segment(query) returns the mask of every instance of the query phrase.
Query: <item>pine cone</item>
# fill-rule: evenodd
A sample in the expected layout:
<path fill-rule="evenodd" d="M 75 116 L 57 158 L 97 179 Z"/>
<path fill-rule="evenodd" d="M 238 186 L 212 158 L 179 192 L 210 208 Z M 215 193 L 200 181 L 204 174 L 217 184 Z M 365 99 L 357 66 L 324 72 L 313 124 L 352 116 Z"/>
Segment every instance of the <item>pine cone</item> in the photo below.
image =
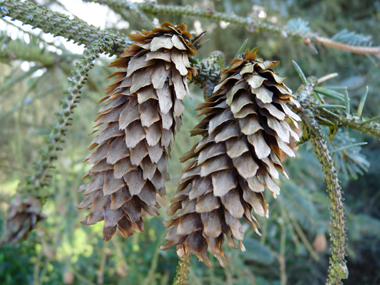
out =
<path fill-rule="evenodd" d="M 25 198 L 23 198 L 19 193 L 10 207 L 7 221 L 3 236 L 0 240 L 0 248 L 4 243 L 14 244 L 26 238 L 30 231 L 35 228 L 38 221 L 46 219 L 46 217 L 41 212 L 41 204 L 40 200 L 35 197 L 31 196 L 31 195 Z"/>
<path fill-rule="evenodd" d="M 239 218 L 244 218 L 259 235 L 259 225 L 252 213 L 252 208 L 259 216 L 268 216 L 267 206 L 263 194 L 264 188 L 271 190 L 274 197 L 280 193 L 280 189 L 273 180 L 279 178 L 277 169 L 287 176 L 281 163 L 281 150 L 291 157 L 295 155 L 288 145 L 291 136 L 298 141 L 298 135 L 289 126 L 286 119 L 292 120 L 296 126 L 300 118 L 288 108 L 287 103 L 298 103 L 292 98 L 291 91 L 283 83 L 285 79 L 278 76 L 272 69 L 279 62 L 267 61 L 256 58 L 256 49 L 251 52 L 247 51 L 244 55 L 244 59 L 234 59 L 229 68 L 222 71 L 220 83 L 215 87 L 213 96 L 207 99 L 196 108 L 200 111 L 199 115 L 206 114 L 205 118 L 192 130 L 192 135 L 203 134 L 203 139 L 181 158 L 181 162 L 194 158 L 185 168 L 177 192 L 167 212 L 172 218 L 164 224 L 170 229 L 165 239 L 167 243 L 160 248 L 165 250 L 177 245 L 177 253 L 181 256 L 185 254 L 195 254 L 202 261 L 211 266 L 207 250 L 217 258 L 224 267 L 222 245 L 226 235 L 229 247 L 236 248 L 234 239 L 238 240 L 241 250 L 245 250 L 243 243 L 244 231 Z"/>
<path fill-rule="evenodd" d="M 105 240 L 111 239 L 117 228 L 124 237 L 132 235 L 133 231 L 142 232 L 144 228 L 143 216 L 158 216 L 157 208 L 161 208 L 156 199 L 156 193 L 165 196 L 165 181 L 168 177 L 166 166 L 166 158 L 169 153 L 172 136 L 181 126 L 181 115 L 185 108 L 183 100 L 188 92 L 187 78 L 195 74 L 195 70 L 190 67 L 189 59 L 197 52 L 191 41 L 192 37 L 187 31 L 184 23 L 176 26 L 166 22 L 160 28 L 129 35 L 130 39 L 138 43 L 127 47 L 119 59 L 109 65 L 124 69 L 113 73 L 110 77 L 116 76 L 115 82 L 107 87 L 105 97 L 99 101 L 108 100 L 108 104 L 102 107 L 96 120 L 100 132 L 88 149 L 98 148 L 84 160 L 94 165 L 84 177 L 92 176 L 91 181 L 78 189 L 87 196 L 78 207 L 91 209 L 91 213 L 81 222 L 86 225 L 92 225 L 104 219 L 103 236 Z"/>

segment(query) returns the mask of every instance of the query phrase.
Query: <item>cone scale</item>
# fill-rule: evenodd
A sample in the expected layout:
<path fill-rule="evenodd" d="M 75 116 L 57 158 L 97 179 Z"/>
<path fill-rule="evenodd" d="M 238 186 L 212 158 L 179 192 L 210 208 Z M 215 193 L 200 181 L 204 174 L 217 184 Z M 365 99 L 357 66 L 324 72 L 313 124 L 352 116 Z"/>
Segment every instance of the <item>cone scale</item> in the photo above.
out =
<path fill-rule="evenodd" d="M 172 218 L 164 224 L 169 230 L 165 239 L 167 243 L 160 248 L 166 250 L 175 246 L 179 256 L 194 254 L 202 261 L 211 266 L 207 251 L 213 254 L 224 267 L 222 246 L 226 238 L 229 247 L 237 248 L 235 240 L 239 243 L 241 250 L 245 251 L 243 243 L 244 231 L 241 222 L 242 218 L 251 225 L 258 234 L 259 225 L 252 212 L 261 216 L 268 216 L 268 207 L 263 195 L 264 188 L 269 189 L 275 198 L 280 192 L 280 187 L 274 182 L 279 178 L 278 169 L 287 177 L 281 162 L 281 153 L 294 157 L 292 149 L 287 145 L 291 138 L 299 140 L 297 133 L 289 126 L 288 121 L 292 121 L 296 125 L 300 118 L 288 108 L 288 103 L 297 104 L 290 90 L 283 83 L 285 79 L 278 76 L 272 69 L 279 62 L 267 61 L 257 58 L 256 50 L 244 53 L 243 58 L 234 59 L 229 68 L 222 71 L 220 83 L 215 87 L 213 95 L 198 106 L 199 114 L 207 116 L 191 131 L 192 135 L 202 135 L 203 139 L 181 158 L 181 162 L 190 161 L 185 168 L 176 194 L 167 212 Z"/>
<path fill-rule="evenodd" d="M 91 210 L 81 224 L 92 225 L 104 220 L 103 239 L 110 240 L 117 229 L 125 237 L 132 235 L 134 231 L 140 232 L 144 230 L 143 216 L 158 216 L 157 209 L 161 207 L 156 200 L 156 194 L 165 196 L 165 181 L 168 177 L 166 166 L 172 137 L 181 126 L 181 115 L 184 110 L 183 100 L 188 93 L 187 78 L 195 74 L 195 70 L 190 67 L 189 59 L 197 52 L 191 41 L 192 37 L 187 31 L 184 23 L 176 26 L 166 22 L 161 27 L 129 35 L 131 40 L 138 43 L 127 47 L 122 55 L 109 66 L 122 69 L 108 77 L 116 77 L 115 82 L 106 88 L 106 96 L 98 102 L 108 101 L 100 110 L 96 119 L 97 135 L 89 147 L 96 150 L 85 159 L 89 164 L 93 164 L 92 168 L 84 177 L 92 177 L 89 183 L 82 185 L 79 190 L 86 196 L 78 208 Z"/>

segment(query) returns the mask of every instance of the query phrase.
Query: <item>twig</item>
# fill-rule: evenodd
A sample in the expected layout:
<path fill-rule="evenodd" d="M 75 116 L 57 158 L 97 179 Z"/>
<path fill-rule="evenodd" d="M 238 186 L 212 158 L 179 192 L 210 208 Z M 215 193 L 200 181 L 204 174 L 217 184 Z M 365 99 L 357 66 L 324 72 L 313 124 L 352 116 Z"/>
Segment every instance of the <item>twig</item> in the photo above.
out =
<path fill-rule="evenodd" d="M 329 261 L 330 264 L 328 272 L 328 277 L 326 281 L 326 285 L 336 285 L 343 284 L 341 280 L 348 278 L 348 270 L 345 259 L 346 253 L 346 233 L 347 229 L 345 225 L 346 218 L 344 214 L 344 209 L 340 183 L 335 165 L 317 120 L 314 112 L 321 109 L 317 108 L 312 100 L 312 95 L 317 84 L 316 80 L 308 79 L 308 83 L 299 88 L 296 95 L 300 100 L 300 106 L 295 107 L 303 122 L 320 161 L 326 179 L 327 189 L 331 206 L 330 208 L 332 224 L 331 243 L 331 255 Z"/>
<path fill-rule="evenodd" d="M 281 285 L 286 285 L 287 281 L 286 266 L 285 249 L 286 245 L 286 229 L 284 221 L 282 221 L 281 225 L 280 223 L 281 231 L 280 250 L 280 254 L 276 253 L 276 256 L 278 260 L 280 267 L 280 271 Z M 283 207 L 281 204 L 281 210 L 283 216 L 285 211 Z"/>
<path fill-rule="evenodd" d="M 355 46 L 335 41 L 328 38 L 320 37 L 319 38 L 318 36 L 314 38 L 320 43 L 326 46 L 345 51 L 352 53 L 361 54 L 366 54 L 379 55 L 380 57 L 380 47 L 371 47 Z"/>
<path fill-rule="evenodd" d="M 226 279 L 226 283 L 229 285 L 234 285 L 234 280 L 233 276 L 231 272 L 231 269 L 229 267 L 225 267 L 224 269 L 223 267 L 224 274 L 225 272 Z"/>
<path fill-rule="evenodd" d="M 43 251 L 42 247 L 39 253 L 38 253 L 36 262 L 33 269 L 33 285 L 40 285 L 39 278 L 40 263 L 42 259 L 43 255 Z"/>
<path fill-rule="evenodd" d="M 184 254 L 181 258 L 178 264 L 176 277 L 175 278 L 173 285 L 186 285 L 189 283 L 187 283 L 189 271 L 191 256 L 191 255 Z"/>
<path fill-rule="evenodd" d="M 97 271 L 97 284 L 101 285 L 102 284 L 104 283 L 104 272 L 106 263 L 107 255 L 108 246 L 108 242 L 103 242 L 103 247 L 101 260 L 99 268 Z"/>
<path fill-rule="evenodd" d="M 215 279 L 214 264 L 213 260 L 211 260 L 211 264 L 213 265 L 208 268 L 209 274 L 208 278 L 209 278 L 210 285 L 216 285 L 215 281 L 216 281 Z"/>
<path fill-rule="evenodd" d="M 345 127 L 356 130 L 361 131 L 359 132 L 364 133 L 380 138 L 380 124 L 375 121 L 379 120 L 374 118 L 372 119 L 365 119 L 362 117 L 356 116 L 349 114 L 344 115 L 338 114 L 333 115 L 326 110 L 322 108 L 321 109 L 311 106 L 312 110 L 315 115 L 320 115 L 324 118 L 327 119 L 337 126 L 340 127 Z"/>
<path fill-rule="evenodd" d="M 10 25 L 16 28 L 21 31 L 21 32 L 29 35 L 29 36 L 38 38 L 40 41 L 57 49 L 64 51 L 66 51 L 65 48 L 59 47 L 61 46 L 56 45 L 53 43 L 47 41 L 40 37 L 40 36 L 33 33 L 25 30 L 20 27 L 21 26 L 16 25 L 10 21 L 9 21 L 4 18 L 2 18 L 3 21 L 9 25 Z"/>
<path fill-rule="evenodd" d="M 111 241 L 115 247 L 117 253 L 120 259 L 123 263 L 127 272 L 128 275 L 129 268 L 128 263 L 123 253 L 123 251 L 118 242 L 116 239 L 111 239 Z"/>
<path fill-rule="evenodd" d="M 318 255 L 313 248 L 309 242 L 307 238 L 296 220 L 293 216 L 294 215 L 289 214 L 289 217 L 292 223 L 295 230 L 308 251 L 314 260 L 319 261 L 320 259 Z"/>
<path fill-rule="evenodd" d="M 44 283 L 44 279 L 46 275 L 50 259 L 49 258 L 45 258 L 44 263 L 44 265 L 40 275 L 40 276 L 39 280 L 40 278 L 39 284 L 43 284 Z"/>
<path fill-rule="evenodd" d="M 346 254 L 345 248 L 346 246 L 346 232 L 343 199 L 341 193 L 341 188 L 336 169 L 335 168 L 333 159 L 332 159 L 323 135 L 313 113 L 309 107 L 310 105 L 307 99 L 305 100 L 301 102 L 301 106 L 298 111 L 309 133 L 311 140 L 321 164 L 326 178 L 327 188 L 331 205 L 332 233 L 330 234 L 332 243 L 331 248 L 331 253 L 329 270 L 328 274 L 327 285 L 343 284 L 340 279 L 348 279 L 348 271 L 345 258 Z"/>
<path fill-rule="evenodd" d="M 290 220 L 290 219 L 286 211 L 283 212 L 283 217 L 285 222 L 288 227 L 289 233 L 290 231 L 291 238 L 297 250 L 298 250 L 299 246 L 299 240 L 297 235 L 294 231 L 294 227 Z"/>
<path fill-rule="evenodd" d="M 148 285 L 153 283 L 154 281 L 154 274 L 156 271 L 158 263 L 159 254 L 160 250 L 160 246 L 164 239 L 166 235 L 166 233 L 164 230 L 157 242 L 157 243 L 152 260 L 147 277 L 146 278 L 143 283 L 144 285 Z"/>
<path fill-rule="evenodd" d="M 211 285 L 212 280 L 213 281 L 215 285 L 219 284 L 220 285 L 229 285 L 228 283 L 218 278 L 211 279 L 213 278 L 210 277 L 204 277 L 199 279 L 204 282 L 201 284 L 209 284 Z"/>

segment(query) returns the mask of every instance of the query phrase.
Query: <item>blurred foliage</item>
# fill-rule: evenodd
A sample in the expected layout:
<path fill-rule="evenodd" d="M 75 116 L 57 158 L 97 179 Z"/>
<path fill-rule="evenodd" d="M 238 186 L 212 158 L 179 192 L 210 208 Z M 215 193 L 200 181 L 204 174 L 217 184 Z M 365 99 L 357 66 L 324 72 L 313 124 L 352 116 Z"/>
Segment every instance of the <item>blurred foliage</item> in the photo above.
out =
<path fill-rule="evenodd" d="M 29 239 L 13 247 L 6 245 L 0 249 L 0 284 L 172 284 L 178 259 L 174 251 L 163 252 L 159 250 L 165 231 L 161 221 L 168 219 L 165 213 L 167 202 L 161 200 L 160 218 L 147 219 L 145 232 L 126 239 L 117 234 L 110 242 L 102 242 L 101 225 L 84 227 L 79 224 L 86 214 L 75 209 L 83 197 L 74 191 L 79 187 L 81 178 L 90 166 L 81 161 L 89 154 L 87 147 L 92 139 L 91 132 L 98 107 L 96 103 L 103 95 L 103 90 L 112 81 L 103 79 L 112 72 L 106 66 L 111 59 L 102 56 L 91 71 L 80 103 L 73 116 L 74 122 L 66 138 L 66 143 L 54 170 L 50 196 L 44 208 L 48 219 L 40 223 Z M 269 197 L 270 219 L 260 218 L 262 236 L 258 237 L 246 224 L 245 251 L 225 249 L 228 268 L 221 268 L 213 259 L 214 267 L 210 268 L 192 258 L 189 284 L 258 284 L 281 284 L 284 274 L 288 284 L 324 284 L 328 265 L 328 234 L 330 227 L 329 207 L 322 171 L 311 145 L 307 143 L 299 147 L 296 159 L 284 162 L 290 179 L 282 182 L 282 194 L 275 200 Z M 59 102 L 67 85 L 67 79 L 78 57 L 56 41 L 54 45 L 45 41 L 41 33 L 32 36 L 21 29 L 16 32 L 1 31 L 0 39 L 0 227 L 4 222 L 8 207 L 21 179 L 32 170 L 32 163 L 37 160 L 40 147 L 55 120 L 54 113 L 59 110 Z M 370 86 L 364 116 L 379 116 L 380 71 L 376 59 L 317 46 L 318 54 L 304 43 L 266 33 L 250 33 L 243 28 L 207 19 L 196 19 L 177 16 L 155 15 L 155 21 L 185 22 L 191 31 L 207 30 L 210 41 L 196 55 L 201 60 L 217 49 L 225 53 L 227 64 L 234 57 L 241 43 L 248 37 L 248 47 L 259 47 L 260 57 L 282 61 L 275 71 L 288 78 L 287 83 L 294 91 L 301 83 L 291 62 L 295 59 L 306 73 L 320 77 L 336 71 L 340 76 L 328 81 L 328 85 L 345 86 L 350 92 L 352 108 L 356 109 L 365 86 Z M 350 140 L 370 142 L 361 150 L 357 147 L 333 154 L 340 168 L 348 219 L 348 266 L 351 276 L 344 284 L 380 284 L 380 206 L 379 174 L 380 170 L 380 149 L 378 140 L 355 132 L 339 131 L 331 143 L 333 149 L 339 148 Z M 185 5 L 246 16 L 256 16 L 273 23 L 307 31 L 309 27 L 320 34 L 344 42 L 361 44 L 380 43 L 380 1 L 367 0 L 335 1 L 285 0 L 216 1 L 162 0 L 161 4 Z M 172 180 L 167 183 L 168 201 L 173 196 L 183 167 L 178 159 L 199 139 L 194 137 L 189 138 L 188 131 L 201 120 L 193 109 L 203 100 L 202 90 L 192 85 L 193 100 L 185 99 L 186 108 L 181 131 L 176 136 L 169 165 Z M 106 27 L 126 34 L 146 27 L 134 11 L 127 15 L 128 23 L 120 26 L 121 16 L 110 11 Z M 40 0 L 35 1 L 53 10 L 71 13 L 64 8 L 68 1 Z M 355 169 L 357 161 L 362 162 L 363 168 Z"/>

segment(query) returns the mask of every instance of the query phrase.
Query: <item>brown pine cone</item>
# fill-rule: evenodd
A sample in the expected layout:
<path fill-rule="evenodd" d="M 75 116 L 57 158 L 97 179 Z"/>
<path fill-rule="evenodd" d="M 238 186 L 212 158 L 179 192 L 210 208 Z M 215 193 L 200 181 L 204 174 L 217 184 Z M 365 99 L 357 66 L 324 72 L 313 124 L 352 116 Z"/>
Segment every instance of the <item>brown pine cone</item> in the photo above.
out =
<path fill-rule="evenodd" d="M 0 247 L 6 243 L 14 244 L 22 240 L 27 237 L 31 230 L 34 229 L 38 221 L 46 219 L 46 216 L 41 213 L 41 200 L 31 195 L 23 198 L 21 194 L 17 194 L 14 202 L 10 206 L 9 213 L 5 228 L 3 235 L 0 240 Z"/>
<path fill-rule="evenodd" d="M 285 79 L 278 76 L 272 69 L 279 62 L 267 61 L 256 58 L 256 50 L 244 53 L 244 59 L 233 59 L 231 67 L 222 71 L 220 83 L 215 87 L 213 96 L 207 99 L 197 107 L 201 115 L 207 115 L 192 131 L 193 135 L 201 134 L 204 138 L 182 157 L 181 162 L 194 158 L 185 168 L 177 192 L 167 213 L 173 217 L 164 224 L 170 229 L 165 239 L 167 243 L 160 248 L 164 250 L 176 246 L 178 255 L 195 254 L 202 261 L 211 266 L 207 250 L 215 256 L 224 267 L 222 246 L 226 235 L 229 247 L 236 248 L 235 239 L 239 242 L 240 248 L 244 251 L 243 239 L 245 231 L 240 222 L 240 218 L 244 218 L 259 235 L 257 219 L 252 215 L 252 211 L 261 216 L 268 216 L 267 204 L 263 195 L 264 188 L 271 190 L 274 197 L 281 192 L 274 180 L 279 179 L 278 169 L 287 177 L 281 162 L 281 150 L 290 156 L 295 156 L 288 144 L 291 137 L 299 141 L 297 133 L 292 130 L 286 119 L 292 120 L 296 126 L 300 118 L 288 108 L 287 103 L 299 104 L 292 98 L 291 91 L 283 83 Z"/>
<path fill-rule="evenodd" d="M 84 160 L 93 165 L 92 169 L 83 177 L 93 176 L 90 182 L 81 186 L 79 190 L 87 196 L 78 207 L 92 210 L 81 224 L 92 225 L 104 219 L 103 236 L 105 240 L 111 239 L 117 228 L 124 237 L 132 235 L 133 231 L 142 232 L 144 228 L 143 216 L 158 216 L 157 208 L 161 207 L 156 200 L 156 193 L 165 196 L 165 181 L 168 177 L 166 162 L 175 128 L 179 129 L 181 124 L 181 115 L 185 108 L 183 100 L 188 92 L 187 78 L 195 74 L 195 70 L 190 67 L 189 59 L 197 52 L 191 41 L 192 37 L 187 31 L 184 23 L 177 26 L 166 22 L 159 28 L 132 34 L 128 38 L 138 43 L 127 47 L 119 59 L 110 64 L 111 67 L 123 68 L 109 77 L 117 76 L 115 82 L 106 88 L 107 96 L 99 101 L 108 100 L 108 104 L 102 107 L 96 120 L 99 133 L 90 146 L 90 150 L 98 148 Z"/>

